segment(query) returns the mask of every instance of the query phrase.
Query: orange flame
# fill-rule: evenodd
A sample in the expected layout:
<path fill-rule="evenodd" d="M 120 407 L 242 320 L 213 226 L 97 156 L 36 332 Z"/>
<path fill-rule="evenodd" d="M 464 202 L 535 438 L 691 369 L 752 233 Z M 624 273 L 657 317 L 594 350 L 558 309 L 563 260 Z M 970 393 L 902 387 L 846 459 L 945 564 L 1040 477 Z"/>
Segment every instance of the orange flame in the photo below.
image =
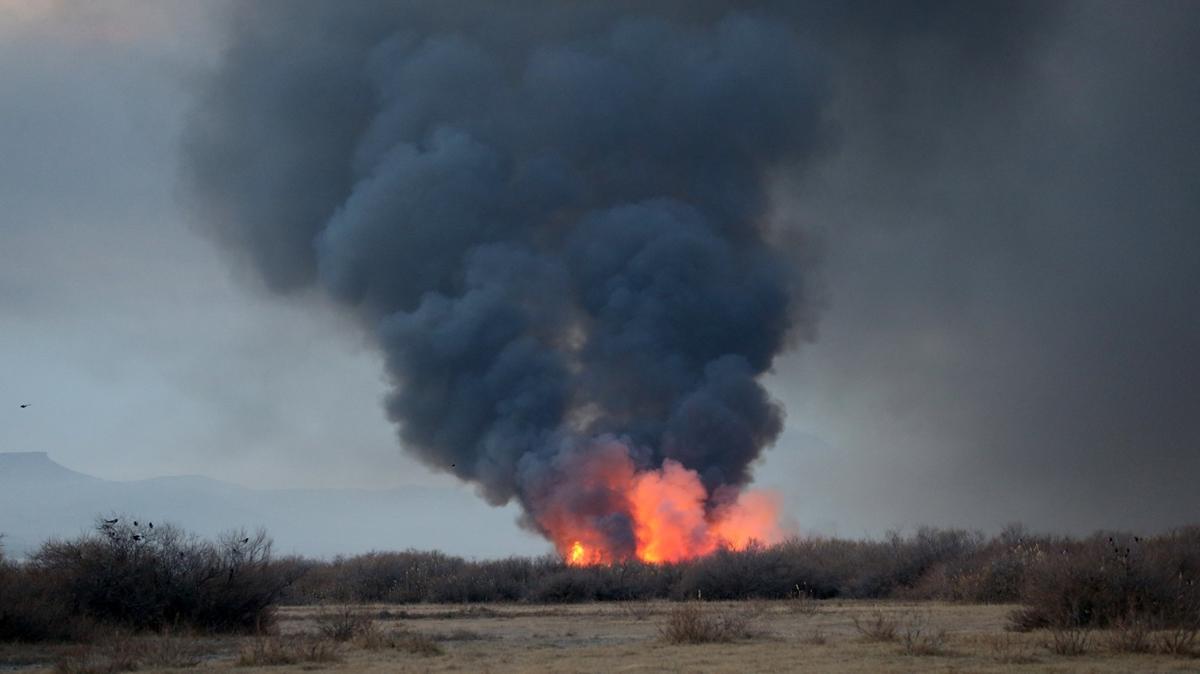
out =
<path fill-rule="evenodd" d="M 654 563 L 681 561 L 709 554 L 721 548 L 744 549 L 754 542 L 769 544 L 782 540 L 783 534 L 778 524 L 779 504 L 774 494 L 762 491 L 748 491 L 726 499 L 717 498 L 719 505 L 713 506 L 698 473 L 669 458 L 657 469 L 636 472 L 626 448 L 618 443 L 613 443 L 576 466 L 578 472 L 572 475 L 570 489 L 611 495 L 615 500 L 609 504 L 615 511 L 624 513 L 632 523 L 635 542 L 632 555 L 642 561 Z M 575 566 L 617 562 L 631 555 L 627 551 L 612 550 L 610 541 L 590 523 L 596 520 L 556 511 L 545 513 L 539 519 L 566 563 Z"/>
<path fill-rule="evenodd" d="M 567 557 L 567 563 L 574 566 L 583 565 L 585 561 L 586 549 L 578 540 L 572 544 Z"/>

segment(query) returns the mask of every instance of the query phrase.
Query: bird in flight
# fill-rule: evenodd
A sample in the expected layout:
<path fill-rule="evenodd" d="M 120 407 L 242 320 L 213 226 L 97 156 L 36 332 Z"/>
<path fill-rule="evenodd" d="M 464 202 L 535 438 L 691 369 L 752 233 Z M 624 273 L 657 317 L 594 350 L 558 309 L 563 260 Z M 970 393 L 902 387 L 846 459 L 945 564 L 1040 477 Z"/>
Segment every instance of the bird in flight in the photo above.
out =
<path fill-rule="evenodd" d="M 114 518 L 116 519 L 109 520 L 105 519 L 103 523 L 111 525 L 115 524 L 119 522 L 119 518 Z"/>
<path fill-rule="evenodd" d="M 28 408 L 32 405 L 29 403 L 24 403 L 19 405 L 20 409 L 24 409 Z"/>

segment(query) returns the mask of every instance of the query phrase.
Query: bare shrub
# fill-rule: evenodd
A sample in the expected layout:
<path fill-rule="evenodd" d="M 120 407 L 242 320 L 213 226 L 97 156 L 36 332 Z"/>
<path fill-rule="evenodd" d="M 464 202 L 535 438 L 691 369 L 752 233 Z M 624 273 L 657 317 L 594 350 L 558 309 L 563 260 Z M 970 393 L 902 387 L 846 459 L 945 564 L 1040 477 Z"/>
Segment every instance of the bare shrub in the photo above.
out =
<path fill-rule="evenodd" d="M 1150 629 L 1200 629 L 1200 528 L 1192 527 L 1149 539 L 1127 534 L 1097 534 L 1084 541 L 1062 541 L 1032 564 L 1022 594 L 1023 608 L 1011 616 L 1015 629 L 1063 628 L 1082 627 L 1103 628 L 1138 620 Z"/>
<path fill-rule="evenodd" d="M 1172 655 L 1195 655 L 1198 642 L 1198 631 L 1195 627 L 1180 626 L 1162 631 L 1156 635 L 1157 650 L 1161 653 Z"/>
<path fill-rule="evenodd" d="M 885 615 L 882 611 L 876 610 L 868 617 L 857 615 L 852 617 L 852 621 L 855 628 L 859 633 L 863 640 L 871 642 L 888 642 L 896 640 L 899 627 L 898 621 Z"/>
<path fill-rule="evenodd" d="M 1113 652 L 1120 653 L 1147 653 L 1152 651 L 1154 646 L 1151 636 L 1151 630 L 1147 620 L 1133 615 L 1115 623 L 1109 638 L 1108 645 Z"/>
<path fill-rule="evenodd" d="M 274 606 L 283 587 L 292 580 L 288 572 L 271 563 L 271 543 L 263 531 L 251 536 L 240 531 L 227 534 L 215 543 L 200 540 L 165 524 L 154 528 L 134 523 L 100 521 L 94 534 L 68 541 L 50 540 L 36 552 L 28 566 L 29 578 L 70 615 L 137 630 L 158 631 L 173 625 L 219 632 L 257 632 L 266 629 L 274 618 Z"/>
<path fill-rule="evenodd" d="M 197 667 L 201 660 L 196 646 L 189 639 L 172 636 L 136 637 L 124 632 L 111 632 L 91 645 L 81 645 L 69 651 L 55 663 L 55 671 L 65 674 L 105 674 L 150 669 L 154 670 Z"/>
<path fill-rule="evenodd" d="M 825 632 L 819 629 L 814 629 L 804 640 L 804 642 L 813 645 L 826 645 L 828 642 L 828 637 Z"/>
<path fill-rule="evenodd" d="M 298 638 L 286 639 L 275 637 L 261 637 L 253 640 L 241 649 L 236 665 L 240 667 L 279 666 L 307 663 L 331 663 L 340 661 L 337 644 L 331 640 Z"/>
<path fill-rule="evenodd" d="M 492 639 L 496 637 L 469 630 L 459 628 L 448 632 L 438 632 L 427 635 L 436 642 L 457 641 L 479 641 Z"/>
<path fill-rule="evenodd" d="M 334 609 L 324 609 L 315 618 L 319 633 L 326 638 L 338 642 L 346 642 L 368 631 L 372 630 L 375 626 L 373 617 L 357 608 L 349 606 L 344 606 Z"/>
<path fill-rule="evenodd" d="M 375 651 L 390 648 L 392 643 L 391 638 L 392 634 L 383 630 L 378 624 L 372 621 L 359 630 L 354 634 L 353 641 L 356 646 L 365 650 Z"/>
<path fill-rule="evenodd" d="M 921 656 L 944 655 L 947 637 L 945 629 L 932 627 L 929 613 L 911 613 L 906 616 L 900 631 L 900 638 L 904 654 L 915 656 Z"/>
<path fill-rule="evenodd" d="M 406 652 L 417 655 L 426 656 L 434 656 L 444 654 L 444 649 L 432 638 L 428 636 L 416 633 L 407 633 L 400 636 L 394 648 Z"/>
<path fill-rule="evenodd" d="M 97 646 L 80 646 L 68 653 L 55 664 L 55 671 L 60 674 L 114 674 L 120 672 L 136 671 L 140 666 L 139 659 L 140 651 L 128 637 L 114 637 Z"/>
<path fill-rule="evenodd" d="M 354 639 L 355 645 L 366 650 L 376 651 L 383 650 L 397 650 L 423 656 L 442 655 L 444 651 L 435 637 L 411 631 L 403 627 L 390 631 L 386 631 L 371 623 L 369 627 L 358 633 Z M 453 640 L 453 636 L 448 636 L 443 640 Z"/>
<path fill-rule="evenodd" d="M 41 574 L 28 567 L 19 567 L 0 561 L 0 641 L 36 642 L 43 641 L 88 641 L 95 630 L 94 622 L 83 616 L 77 615 Z"/>
<path fill-rule="evenodd" d="M 1045 646 L 1054 654 L 1066 656 L 1078 656 L 1086 654 L 1089 650 L 1091 639 L 1091 632 L 1089 628 L 1077 625 L 1075 626 L 1055 626 L 1050 629 L 1050 639 Z"/>
<path fill-rule="evenodd" d="M 711 610 L 698 602 L 686 602 L 678 605 L 669 612 L 666 621 L 659 628 L 660 637 L 668 643 L 679 644 L 692 644 L 718 642 L 727 642 L 754 637 L 754 633 L 751 627 L 752 617 L 749 613 L 726 610 L 720 611 Z"/>
<path fill-rule="evenodd" d="M 988 642 L 993 659 L 1002 664 L 1031 664 L 1039 661 L 1032 648 L 1027 642 L 1011 632 L 997 635 L 989 635 Z"/>
<path fill-rule="evenodd" d="M 188 668 L 198 666 L 202 660 L 202 654 L 194 639 L 184 636 L 178 636 L 167 633 L 159 636 L 144 637 L 140 639 L 141 653 L 140 662 L 144 668 L 158 669 L 169 668 Z"/>
<path fill-rule="evenodd" d="M 643 621 L 650 617 L 654 612 L 653 605 L 648 602 L 640 601 L 642 602 L 626 602 L 621 605 L 622 610 L 625 615 L 636 621 Z"/>

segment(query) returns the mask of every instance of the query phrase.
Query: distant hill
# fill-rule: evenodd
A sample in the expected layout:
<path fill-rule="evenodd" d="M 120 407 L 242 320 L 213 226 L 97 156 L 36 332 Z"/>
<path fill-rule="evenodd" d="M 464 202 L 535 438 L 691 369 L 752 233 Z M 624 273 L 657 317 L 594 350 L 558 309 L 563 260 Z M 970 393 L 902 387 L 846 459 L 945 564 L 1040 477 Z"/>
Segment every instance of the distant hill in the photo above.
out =
<path fill-rule="evenodd" d="M 97 515 L 122 515 L 155 522 L 170 522 L 203 536 L 213 536 L 230 529 L 265 527 L 276 543 L 276 552 L 328 557 L 377 550 L 413 548 L 432 549 L 470 557 L 487 558 L 518 554 L 542 554 L 548 547 L 540 539 L 515 527 L 516 510 L 489 507 L 465 488 L 416 487 L 386 490 L 312 489 L 261 490 L 247 488 L 200 476 L 176 476 L 133 481 L 110 481 L 73 471 L 53 461 L 46 453 L 0 453 L 0 530 L 6 555 L 20 557 L 51 537 L 72 537 L 91 527 Z"/>

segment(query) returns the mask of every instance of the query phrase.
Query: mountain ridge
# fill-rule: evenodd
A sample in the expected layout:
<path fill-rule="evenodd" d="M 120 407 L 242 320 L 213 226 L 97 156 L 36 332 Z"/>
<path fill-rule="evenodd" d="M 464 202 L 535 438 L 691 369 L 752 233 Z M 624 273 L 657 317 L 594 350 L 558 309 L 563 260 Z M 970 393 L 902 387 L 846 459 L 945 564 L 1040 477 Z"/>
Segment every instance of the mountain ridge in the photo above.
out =
<path fill-rule="evenodd" d="M 478 558 L 546 552 L 546 544 L 538 537 L 515 526 L 516 508 L 490 508 L 464 488 L 424 486 L 375 490 L 352 488 L 302 488 L 260 489 L 233 484 L 201 475 L 171 475 L 127 481 L 108 480 L 72 470 L 54 461 L 47 452 L 0 452 L 0 532 L 6 556 L 25 557 L 50 537 L 72 537 L 93 526 L 97 516 L 121 516 L 173 524 L 208 538 L 233 529 L 266 529 L 279 553 L 326 557 L 387 549 L 436 549 L 452 554 Z M 429 512 L 437 512 L 442 526 L 429 525 Z"/>

